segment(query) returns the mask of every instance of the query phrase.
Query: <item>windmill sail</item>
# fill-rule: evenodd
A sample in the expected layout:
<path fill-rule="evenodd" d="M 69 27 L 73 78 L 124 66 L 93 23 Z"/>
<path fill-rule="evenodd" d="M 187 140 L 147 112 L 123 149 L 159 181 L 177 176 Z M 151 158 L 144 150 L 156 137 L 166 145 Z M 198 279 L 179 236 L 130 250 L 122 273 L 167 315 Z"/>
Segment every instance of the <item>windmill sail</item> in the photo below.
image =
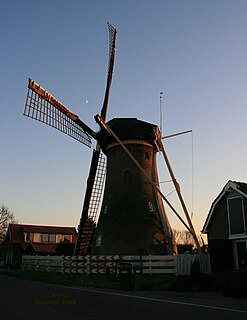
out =
<path fill-rule="evenodd" d="M 82 254 L 86 254 L 91 241 L 92 235 L 94 231 L 96 224 L 97 217 L 99 213 L 99 208 L 101 200 L 102 193 L 104 186 L 105 177 L 106 171 L 106 159 L 100 151 L 94 150 L 94 151 L 91 163 L 90 172 L 87 182 L 87 187 L 85 196 L 84 201 L 82 214 L 79 226 L 78 227 L 78 232 L 76 245 L 74 251 L 74 255 Z"/>
<path fill-rule="evenodd" d="M 74 255 L 85 254 L 92 237 L 92 236 L 96 222 L 90 210 L 92 206 L 99 206 L 100 199 L 98 191 L 97 193 L 97 200 L 95 200 L 95 195 L 93 186 L 98 184 L 98 177 L 101 176 L 102 165 L 100 163 L 100 159 L 103 159 L 103 155 L 101 153 L 99 144 L 97 142 L 96 149 L 94 152 L 91 164 L 87 186 L 84 201 L 80 223 L 78 227 L 78 232 L 77 241 L 75 246 Z M 113 69 L 114 65 L 116 37 L 117 32 L 115 28 L 108 22 L 109 40 L 109 57 L 108 68 L 107 81 L 103 106 L 101 110 L 101 116 L 105 121 L 107 112 L 110 91 L 112 80 Z M 103 188 L 104 180 L 101 180 L 100 195 Z"/>
<path fill-rule="evenodd" d="M 110 90 L 112 79 L 113 70 L 115 57 L 115 51 L 116 47 L 115 46 L 116 40 L 116 36 L 117 32 L 115 28 L 108 22 L 109 38 L 109 56 L 108 71 L 106 88 L 104 100 L 102 109 L 101 110 L 101 116 L 104 121 L 106 120 L 106 116 L 108 105 Z"/>
<path fill-rule="evenodd" d="M 28 91 L 24 113 L 23 115 L 44 123 L 66 134 L 87 146 L 91 148 L 91 138 L 95 135 L 94 131 L 90 128 L 83 122 L 79 118 L 79 117 L 72 112 L 67 108 L 53 96 L 33 80 L 29 79 Z"/>

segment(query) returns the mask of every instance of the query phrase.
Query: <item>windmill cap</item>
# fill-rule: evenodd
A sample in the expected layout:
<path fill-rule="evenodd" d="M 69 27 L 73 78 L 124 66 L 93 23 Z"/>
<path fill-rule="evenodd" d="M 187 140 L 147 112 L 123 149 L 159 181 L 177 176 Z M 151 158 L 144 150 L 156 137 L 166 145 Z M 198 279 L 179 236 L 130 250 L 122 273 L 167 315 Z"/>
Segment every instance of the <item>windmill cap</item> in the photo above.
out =
<path fill-rule="evenodd" d="M 154 142 L 156 139 L 155 132 L 158 127 L 156 125 L 139 120 L 136 118 L 114 118 L 107 122 L 107 124 L 117 136 L 121 141 L 126 140 L 136 140 L 145 141 L 155 146 Z M 103 130 L 101 130 L 98 135 L 98 140 L 101 147 L 104 151 L 109 144 L 116 142 L 114 137 Z"/>

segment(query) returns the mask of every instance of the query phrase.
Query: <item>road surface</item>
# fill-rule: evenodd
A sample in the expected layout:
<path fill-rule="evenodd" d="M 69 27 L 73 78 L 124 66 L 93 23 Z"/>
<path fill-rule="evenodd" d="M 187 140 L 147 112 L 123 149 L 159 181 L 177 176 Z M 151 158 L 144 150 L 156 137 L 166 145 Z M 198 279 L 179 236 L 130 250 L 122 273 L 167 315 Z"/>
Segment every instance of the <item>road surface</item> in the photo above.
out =
<path fill-rule="evenodd" d="M 144 291 L 137 292 L 129 291 L 77 288 L 54 285 L 12 278 L 0 274 L 0 320 L 9 320 L 13 319 L 24 320 L 33 319 L 37 320 L 41 319 L 72 320 L 76 319 L 85 320 L 108 320 L 113 319 L 120 320 L 155 319 L 212 320 L 247 320 L 247 303 L 246 299 L 223 297 L 214 292 L 210 293 L 184 293 Z"/>

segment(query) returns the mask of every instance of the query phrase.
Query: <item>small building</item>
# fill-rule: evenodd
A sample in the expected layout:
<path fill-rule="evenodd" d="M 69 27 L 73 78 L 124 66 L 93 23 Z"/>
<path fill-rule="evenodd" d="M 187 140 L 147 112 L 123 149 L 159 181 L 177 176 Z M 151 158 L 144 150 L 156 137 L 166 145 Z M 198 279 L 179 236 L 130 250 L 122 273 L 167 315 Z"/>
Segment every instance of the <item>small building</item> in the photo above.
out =
<path fill-rule="evenodd" d="M 211 265 L 212 272 L 233 271 L 247 271 L 247 235 L 246 231 L 247 221 L 247 183 L 233 181 L 229 180 L 220 193 L 213 202 L 201 232 L 207 234 Z"/>
<path fill-rule="evenodd" d="M 13 267 L 19 267 L 21 262 L 21 257 L 23 254 L 44 255 L 56 255 L 56 249 L 58 244 L 62 242 L 69 242 L 75 244 L 76 240 L 77 234 L 75 227 L 66 227 L 50 226 L 34 225 L 14 224 L 10 224 L 7 231 L 6 242 L 7 246 L 6 253 L 6 265 Z"/>

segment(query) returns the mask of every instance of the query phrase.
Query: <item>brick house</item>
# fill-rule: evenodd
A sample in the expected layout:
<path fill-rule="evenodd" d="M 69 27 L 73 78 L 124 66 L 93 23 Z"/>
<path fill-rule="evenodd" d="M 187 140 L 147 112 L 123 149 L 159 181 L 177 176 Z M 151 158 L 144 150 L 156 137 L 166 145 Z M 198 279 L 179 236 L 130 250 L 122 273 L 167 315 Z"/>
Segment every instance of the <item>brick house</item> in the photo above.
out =
<path fill-rule="evenodd" d="M 202 233 L 207 234 L 211 265 L 212 272 L 233 271 L 247 271 L 247 234 L 246 230 L 247 222 L 247 183 L 233 181 L 229 180 L 220 193 L 213 202 L 203 227 Z"/>
<path fill-rule="evenodd" d="M 66 241 L 72 243 L 76 242 L 77 233 L 75 227 L 69 227 L 47 226 L 35 225 L 13 224 L 9 224 L 7 232 L 6 241 L 7 245 L 6 254 L 6 265 L 13 267 L 19 267 L 21 262 L 21 258 L 22 254 L 52 255 L 56 255 L 56 250 L 58 243 Z"/>

